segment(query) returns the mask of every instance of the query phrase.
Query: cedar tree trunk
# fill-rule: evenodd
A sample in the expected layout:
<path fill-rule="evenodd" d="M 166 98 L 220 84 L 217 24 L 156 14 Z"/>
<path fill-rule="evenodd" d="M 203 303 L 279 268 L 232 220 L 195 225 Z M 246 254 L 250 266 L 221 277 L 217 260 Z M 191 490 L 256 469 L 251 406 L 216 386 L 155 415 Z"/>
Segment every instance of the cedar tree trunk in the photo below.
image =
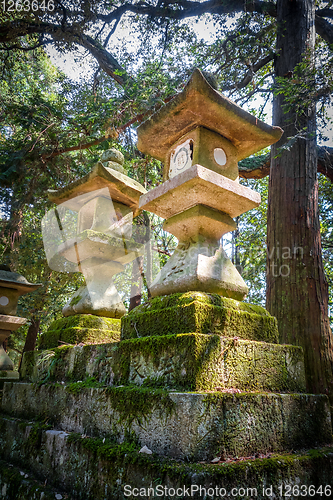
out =
<path fill-rule="evenodd" d="M 294 110 L 287 111 L 282 107 L 286 102 L 282 95 L 275 95 L 273 105 L 273 123 L 283 128 L 285 132 L 280 142 L 272 147 L 268 208 L 268 229 L 267 238 L 268 254 L 267 277 L 267 308 L 271 314 L 277 317 L 280 335 L 280 342 L 300 345 L 304 348 L 307 385 L 307 392 L 330 394 L 331 404 L 333 400 L 332 370 L 333 366 L 332 335 L 328 318 L 328 288 L 323 269 L 318 208 L 317 158 L 315 132 L 316 128 L 315 105 L 305 106 L 301 113 Z M 308 65 L 313 64 L 312 57 L 315 37 L 314 22 L 314 0 L 278 0 L 277 4 L 278 16 L 277 55 L 275 63 L 275 73 L 277 77 L 293 78 L 294 67 L 308 56 Z M 279 151 L 279 147 L 287 137 L 295 136 L 298 132 L 304 132 L 304 137 L 299 137 L 293 144 L 290 150 Z"/>

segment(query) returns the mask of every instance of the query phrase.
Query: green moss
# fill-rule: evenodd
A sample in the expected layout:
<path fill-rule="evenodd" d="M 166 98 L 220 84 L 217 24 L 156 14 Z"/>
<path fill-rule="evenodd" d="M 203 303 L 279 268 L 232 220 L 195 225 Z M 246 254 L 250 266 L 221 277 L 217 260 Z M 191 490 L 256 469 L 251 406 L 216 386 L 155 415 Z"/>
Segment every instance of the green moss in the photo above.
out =
<path fill-rule="evenodd" d="M 82 343 L 89 344 L 108 342 L 119 341 L 120 337 L 120 319 L 102 317 L 88 314 L 81 314 L 62 318 L 53 322 L 46 333 L 42 335 L 39 344 L 39 349 L 46 349 L 58 347 L 59 343 L 74 344 Z"/>
<path fill-rule="evenodd" d="M 163 418 L 167 418 L 172 413 L 175 408 L 175 404 L 171 399 L 167 391 L 160 388 L 138 387 L 133 385 L 113 387 L 107 386 L 98 382 L 93 377 L 86 380 L 70 384 L 65 388 L 67 392 L 74 394 L 79 394 L 89 388 L 102 388 L 109 396 L 110 404 L 114 411 L 118 413 L 119 417 L 118 423 L 128 426 L 135 420 L 140 426 L 144 421 L 148 419 L 150 415 L 153 411 L 158 410 L 163 414 Z"/>
<path fill-rule="evenodd" d="M 158 369 L 160 363 L 160 359 L 167 354 L 172 359 L 173 367 L 172 374 L 169 370 L 169 376 L 161 376 L 157 379 L 153 376 L 147 379 L 145 386 L 161 386 L 177 388 L 179 389 L 200 390 L 210 389 L 216 386 L 217 380 L 213 373 L 209 373 L 216 362 L 221 352 L 220 337 L 216 335 L 209 336 L 191 333 L 193 334 L 186 334 L 146 337 L 139 339 L 135 339 L 125 340 L 119 343 L 115 352 L 113 367 L 115 375 L 115 381 L 118 383 L 127 383 L 129 378 L 130 364 L 134 357 L 142 356 L 147 364 L 152 362 L 154 368 Z M 186 375 L 184 375 L 184 366 L 186 371 Z"/>
<path fill-rule="evenodd" d="M 260 340 L 277 343 L 278 339 L 277 321 L 264 308 L 241 302 L 214 294 L 207 294 L 199 292 L 188 292 L 184 294 L 180 293 L 168 296 L 157 297 L 138 307 L 122 318 L 122 329 L 121 336 L 123 340 L 131 338 L 192 332 L 203 333 L 214 333 L 225 336 L 237 336 L 244 339 L 255 340 Z"/>
<path fill-rule="evenodd" d="M 73 382 L 73 383 L 66 386 L 66 391 L 73 394 L 78 394 L 87 388 L 94 388 L 99 387 L 97 388 L 105 387 L 105 385 L 101 383 L 98 382 L 95 378 L 91 377 L 89 377 L 83 381 Z"/>
<path fill-rule="evenodd" d="M 23 476 L 22 467 L 16 468 L 1 460 L 0 461 L 0 491 L 2 494 L 1 498 L 5 498 L 7 500 L 54 500 L 57 492 L 48 486 L 39 482 L 32 476 L 30 471 L 26 471 Z M 63 494 L 61 498 L 69 498 L 67 494 Z"/>
<path fill-rule="evenodd" d="M 40 447 L 42 439 L 43 432 L 52 428 L 52 426 L 44 421 L 41 422 L 35 422 L 31 427 L 31 424 L 26 425 L 26 429 L 30 427 L 28 438 L 24 444 L 25 450 L 32 454 Z M 24 426 L 24 423 L 20 422 L 22 429 L 22 423 Z"/>
<path fill-rule="evenodd" d="M 141 426 L 154 410 L 159 410 L 165 419 L 166 418 L 171 415 L 175 408 L 175 404 L 171 399 L 168 392 L 163 389 L 153 389 L 145 387 L 129 386 L 122 387 L 110 387 L 106 390 L 110 396 L 110 400 L 112 407 L 119 415 L 119 422 L 128 426 L 135 420 Z"/>

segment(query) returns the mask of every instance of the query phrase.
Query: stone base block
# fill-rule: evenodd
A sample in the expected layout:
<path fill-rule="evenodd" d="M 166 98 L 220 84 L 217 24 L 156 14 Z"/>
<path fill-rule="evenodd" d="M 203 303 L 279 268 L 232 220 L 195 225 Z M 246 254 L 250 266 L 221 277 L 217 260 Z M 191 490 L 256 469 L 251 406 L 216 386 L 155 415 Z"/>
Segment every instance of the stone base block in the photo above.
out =
<path fill-rule="evenodd" d="M 279 345 L 221 337 L 217 335 L 182 334 L 173 336 L 157 337 L 148 337 L 140 339 L 124 341 L 120 343 L 118 348 L 124 359 L 120 364 L 123 368 L 123 383 L 157 386 L 189 390 L 229 390 L 236 389 L 250 391 L 254 390 L 286 392 L 305 392 L 305 374 L 302 348 L 293 346 Z M 116 374 L 119 361 L 113 369 Z"/>
<path fill-rule="evenodd" d="M 53 322 L 46 333 L 42 335 L 39 344 L 39 349 L 48 349 L 57 347 L 62 344 L 99 344 L 109 342 L 120 341 L 120 319 L 102 317 L 89 314 L 78 314 L 78 315 L 62 318 Z"/>
<path fill-rule="evenodd" d="M 264 308 L 214 294 L 208 294 L 201 292 L 188 292 L 153 298 L 146 303 L 135 308 L 127 315 L 122 318 L 121 340 L 149 336 L 194 332 L 208 334 L 212 333 L 230 337 L 236 336 L 243 339 L 278 343 L 278 332 L 276 318 L 272 317 Z"/>
<path fill-rule="evenodd" d="M 150 288 L 152 297 L 161 296 L 177 293 L 184 293 L 191 290 L 218 294 L 224 297 L 232 298 L 239 301 L 244 300 L 248 292 L 248 287 L 220 244 L 219 240 L 214 240 L 208 239 L 199 234 L 196 238 L 185 240 L 180 240 L 176 249 L 170 258 L 152 283 Z"/>
<path fill-rule="evenodd" d="M 224 498 L 267 500 L 267 498 L 299 498 L 300 485 L 303 485 L 303 498 L 329 498 L 333 489 L 332 481 L 333 473 L 333 450 L 329 447 L 307 451 L 297 454 L 278 454 L 263 458 L 250 457 L 241 461 L 228 462 L 224 461 L 217 464 L 203 463 L 181 463 L 151 455 L 139 454 L 140 447 L 134 443 L 126 443 L 118 445 L 111 441 L 70 434 L 52 430 L 48 430 L 30 422 L 1 419 L 1 427 L 6 433 L 6 439 L 0 433 L 0 456 L 6 460 L 20 464 L 18 469 L 0 461 L 0 498 L 7 500 L 46 500 L 57 498 L 83 500 L 103 500 L 107 499 L 120 500 L 142 498 L 173 500 L 181 498 L 220 500 Z M 61 496 L 49 495 L 49 488 L 43 485 L 48 484 L 62 489 Z M 41 483 L 32 482 L 30 472 L 20 467 L 29 467 L 42 479 Z M 292 497 L 293 487 L 296 495 Z"/>
<path fill-rule="evenodd" d="M 50 380 L 71 382 L 91 377 L 107 385 L 130 384 L 191 390 L 237 389 L 246 390 L 305 392 L 305 380 L 303 352 L 301 347 L 274 344 L 208 335 L 191 333 L 165 336 L 146 337 L 139 339 L 132 339 L 111 344 L 76 346 L 72 347 L 66 346 L 49 351 L 25 352 L 21 368 L 21 378 L 26 381 L 39 382 Z"/>
<path fill-rule="evenodd" d="M 56 425 L 59 430 L 103 438 L 110 437 L 121 443 L 127 435 L 132 435 L 141 446 L 145 445 L 158 455 L 193 460 L 212 459 L 217 456 L 236 457 L 262 453 L 301 449 L 331 442 L 332 432 L 328 397 L 321 395 L 250 393 L 231 394 L 219 393 L 178 393 L 155 389 L 130 386 L 112 387 L 97 387 L 83 382 L 65 386 L 48 384 L 37 387 L 31 384 L 19 383 L 5 383 L 2 402 L 2 411 L 8 415 L 28 419 L 43 415 L 48 422 Z"/>
<path fill-rule="evenodd" d="M 7 371 L 1 370 L 0 373 L 0 389 L 4 388 L 3 387 L 4 382 L 14 382 L 19 381 L 20 375 L 19 377 L 19 372 L 12 370 L 14 371 Z"/>

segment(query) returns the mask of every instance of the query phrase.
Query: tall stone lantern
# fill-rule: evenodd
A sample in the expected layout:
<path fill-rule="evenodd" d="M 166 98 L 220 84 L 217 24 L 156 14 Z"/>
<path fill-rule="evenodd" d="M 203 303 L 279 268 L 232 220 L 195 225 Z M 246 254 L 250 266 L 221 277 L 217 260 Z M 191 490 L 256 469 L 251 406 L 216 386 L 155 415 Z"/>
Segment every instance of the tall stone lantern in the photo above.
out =
<path fill-rule="evenodd" d="M 243 301 L 248 291 L 246 284 L 220 245 L 221 236 L 237 227 L 232 219 L 259 205 L 261 195 L 238 183 L 238 161 L 278 141 L 283 131 L 278 127 L 269 126 L 239 107 L 212 87 L 197 68 L 182 92 L 138 127 L 138 149 L 164 162 L 164 182 L 156 188 L 141 196 L 139 208 L 150 211 L 165 219 L 164 229 L 177 237 L 179 241 L 177 248 L 152 285 L 151 292 L 153 297 L 191 290 L 217 294 Z"/>
<path fill-rule="evenodd" d="M 16 331 L 18 328 L 26 323 L 27 319 L 16 316 L 18 301 L 19 297 L 35 290 L 41 285 L 29 283 L 23 276 L 15 272 L 12 272 L 8 266 L 0 265 L 0 379 L 9 380 L 14 380 L 19 378 L 18 372 L 14 371 L 14 365 L 4 349 L 3 344 L 10 335 L 12 331 Z"/>

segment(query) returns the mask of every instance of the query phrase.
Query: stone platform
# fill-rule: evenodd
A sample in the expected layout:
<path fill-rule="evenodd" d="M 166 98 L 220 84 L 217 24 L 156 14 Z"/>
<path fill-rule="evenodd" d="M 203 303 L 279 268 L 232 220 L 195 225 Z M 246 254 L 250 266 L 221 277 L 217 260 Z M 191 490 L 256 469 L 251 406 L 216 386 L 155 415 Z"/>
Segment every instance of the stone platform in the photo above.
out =
<path fill-rule="evenodd" d="M 329 447 L 291 454 L 276 454 L 266 457 L 249 457 L 243 460 L 227 461 L 212 464 L 208 462 L 194 463 L 183 463 L 138 452 L 139 448 L 134 442 L 121 445 L 115 444 L 112 440 L 95 438 L 49 429 L 47 425 L 12 419 L 1 419 L 2 429 L 6 430 L 6 441 L 0 436 L 0 454 L 7 462 L 0 462 L 0 498 L 4 500 L 49 500 L 53 499 L 86 500 L 121 500 L 137 498 L 141 491 L 141 498 L 159 499 L 191 498 L 198 500 L 205 497 L 214 500 L 224 498 L 249 499 L 286 498 L 285 493 L 291 492 L 285 487 L 295 488 L 296 494 L 301 484 L 310 494 L 307 498 L 329 498 L 332 490 L 333 449 Z M 58 492 L 50 490 L 49 485 L 56 485 Z M 292 495 L 287 497 L 296 500 L 300 495 Z M 32 469 L 38 482 L 31 474 Z M 14 468 L 7 463 L 15 463 Z"/>
<path fill-rule="evenodd" d="M 0 458 L 20 467 L 24 466 L 54 487 L 59 488 L 63 498 L 94 500 L 135 498 L 135 495 L 125 496 L 125 485 L 147 488 L 158 483 L 175 489 L 185 484 L 194 488 L 192 498 L 202 498 L 196 487 L 226 487 L 230 498 L 237 498 L 231 491 L 238 487 L 258 488 L 253 498 L 268 498 L 262 487 L 273 485 L 276 495 L 285 484 L 329 487 L 333 472 L 332 430 L 328 396 L 306 394 L 303 352 L 300 347 L 278 344 L 276 321 L 262 308 L 209 294 L 190 292 L 151 300 L 122 319 L 121 341 L 119 327 L 114 341 L 96 345 L 81 340 L 80 344 L 49 348 L 62 338 L 50 334 L 48 349 L 25 353 L 21 369 L 21 382 L 4 382 L 0 416 Z M 317 451 L 295 453 L 294 451 L 329 446 Z M 13 490 L 11 482 L 2 483 L 3 477 L 0 471 L 0 483 Z M 154 491 L 145 497 L 156 499 L 160 496 Z M 218 500 L 222 495 L 213 493 L 206 497 Z M 164 494 L 165 499 L 178 498 L 173 494 Z M 14 500 L 6 492 L 3 500 Z M 145 446 L 149 454 L 139 452 Z M 247 498 L 244 492 L 238 498 Z"/>
<path fill-rule="evenodd" d="M 111 386 L 122 384 L 146 385 L 185 390 L 197 390 L 236 389 L 248 391 L 253 390 L 283 392 L 305 392 L 305 375 L 302 347 L 283 345 L 210 335 L 188 333 L 179 335 L 152 336 L 99 345 L 65 346 L 51 350 L 26 353 L 21 368 L 21 379 L 27 382 L 55 381 L 69 383 L 91 377 L 101 383 Z"/>
<path fill-rule="evenodd" d="M 329 416 L 329 405 L 327 397 L 301 394 L 243 393 L 234 394 L 216 393 L 181 393 L 149 388 L 140 388 L 128 386 L 109 388 L 83 382 L 65 386 L 56 384 L 37 387 L 31 384 L 19 383 L 14 386 L 10 383 L 5 383 L 2 401 L 2 411 L 6 416 L 34 420 L 41 417 L 60 431 L 77 433 L 98 438 L 111 437 L 117 442 L 122 443 L 127 435 L 132 435 L 141 446 L 145 445 L 159 456 L 190 460 L 210 460 L 217 456 L 233 457 L 304 448 L 328 443 L 331 439 L 331 424 Z"/>

